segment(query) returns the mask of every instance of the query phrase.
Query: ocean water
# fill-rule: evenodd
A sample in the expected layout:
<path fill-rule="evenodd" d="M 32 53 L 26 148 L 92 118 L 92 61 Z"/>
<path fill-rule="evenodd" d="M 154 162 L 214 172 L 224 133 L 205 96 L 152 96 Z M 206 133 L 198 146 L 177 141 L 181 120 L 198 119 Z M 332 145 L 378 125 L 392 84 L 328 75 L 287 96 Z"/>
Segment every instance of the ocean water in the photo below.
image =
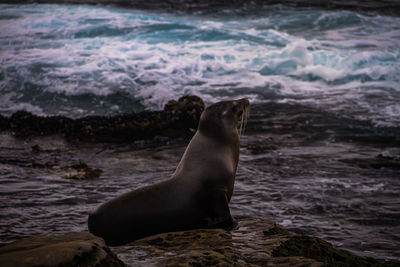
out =
<path fill-rule="evenodd" d="M 310 104 L 361 119 L 371 120 L 378 125 L 392 125 L 400 123 L 400 90 L 398 85 L 400 78 L 400 18 L 380 16 L 370 17 L 347 11 L 297 10 L 278 6 L 255 12 L 245 12 L 233 15 L 228 12 L 219 16 L 191 16 L 150 13 L 130 10 L 84 6 L 38 5 L 2 5 L 0 13 L 0 112 L 6 115 L 20 109 L 25 109 L 41 115 L 61 114 L 76 117 L 92 114 L 113 114 L 160 108 L 169 100 L 185 94 L 194 94 L 200 96 L 208 103 L 231 97 L 249 97 L 254 104 L 274 101 Z"/>
<path fill-rule="evenodd" d="M 342 248 L 364 255 L 387 259 L 400 259 L 400 88 L 400 17 L 365 15 L 348 11 L 333 11 L 272 6 L 256 10 L 226 10 L 218 14 L 170 14 L 104 7 L 57 5 L 10 5 L 0 4 L 0 114 L 9 116 L 17 110 L 24 109 L 39 115 L 64 115 L 75 118 L 90 115 L 109 115 L 160 109 L 169 100 L 188 94 L 200 96 L 207 104 L 222 100 L 248 97 L 251 103 L 250 117 L 245 133 L 241 138 L 241 156 L 231 206 L 232 214 L 266 217 L 295 232 L 319 236 Z M 57 138 L 19 140 L 3 133 L 0 137 L 0 242 L 7 242 L 35 234 L 52 233 L 86 229 L 87 214 L 99 204 L 126 191 L 167 178 L 174 171 L 188 140 L 147 142 L 122 145 L 101 144 L 83 145 L 68 144 Z M 73 181 L 64 179 L 65 167 L 82 161 L 102 170 L 100 178 L 88 181 Z M 37 154 L 30 148 L 37 143 L 45 150 Z M 48 164 L 53 168 L 37 168 L 31 163 Z"/>

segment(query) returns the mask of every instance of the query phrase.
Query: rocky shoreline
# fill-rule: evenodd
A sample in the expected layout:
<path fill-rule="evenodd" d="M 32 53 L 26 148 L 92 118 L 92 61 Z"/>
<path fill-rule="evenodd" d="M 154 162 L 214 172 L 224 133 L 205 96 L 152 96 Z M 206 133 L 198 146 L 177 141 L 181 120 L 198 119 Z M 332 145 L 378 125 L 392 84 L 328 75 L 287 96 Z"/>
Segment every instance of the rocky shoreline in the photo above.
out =
<path fill-rule="evenodd" d="M 108 248 L 103 240 L 85 232 L 35 236 L 8 244 L 0 247 L 0 266 L 157 266 L 321 266 L 399 266 L 400 262 L 393 262 L 358 256 L 347 251 L 336 249 L 329 243 L 319 238 L 293 234 L 279 227 L 273 222 L 265 219 L 250 217 L 238 218 L 240 227 L 231 232 L 218 229 L 206 229 L 162 234 L 145 238 L 125 246 Z M 157 136 L 174 137 L 190 137 L 196 128 L 201 113 L 204 108 L 204 103 L 200 98 L 193 96 L 185 96 L 177 100 L 168 101 L 163 111 L 146 111 L 141 113 L 122 116 L 106 117 L 88 117 L 75 120 L 64 117 L 40 117 L 24 111 L 20 111 L 10 117 L 0 117 L 1 131 L 23 138 L 57 134 L 65 137 L 67 141 L 88 142 L 126 142 L 153 138 Z M 90 167 L 82 162 L 64 162 L 58 164 L 39 159 L 32 160 L 30 154 L 23 158 L 3 158 L 1 162 L 15 161 L 11 164 L 51 170 L 58 173 L 63 178 L 81 180 L 99 177 L 102 170 Z M 41 145 L 30 146 L 34 155 L 53 153 L 56 150 L 49 150 Z M 389 162 L 381 155 L 381 161 L 394 168 L 395 159 Z M 256 122 L 258 114 L 254 114 Z"/>
<path fill-rule="evenodd" d="M 136 266 L 394 266 L 394 262 L 377 261 L 371 258 L 364 258 L 345 251 L 336 249 L 329 243 L 321 239 L 304 235 L 293 234 L 278 226 L 273 222 L 262 218 L 244 217 L 239 219 L 239 228 L 232 231 L 227 231 L 219 229 L 205 229 L 161 234 L 142 239 L 125 246 L 111 249 L 125 261 Z"/>
<path fill-rule="evenodd" d="M 204 109 L 204 103 L 199 97 L 193 96 L 183 96 L 178 101 L 173 100 L 169 101 L 165 106 L 163 111 L 144 111 L 139 113 L 107 117 L 105 116 L 89 116 L 74 120 L 68 117 L 60 116 L 40 117 L 26 111 L 18 111 L 8 118 L 0 115 L 0 132 L 8 132 L 17 137 L 24 138 L 35 136 L 61 135 L 69 141 L 96 142 L 129 142 L 137 140 L 151 139 L 156 136 L 173 137 L 191 137 L 195 132 L 201 114 Z"/>
<path fill-rule="evenodd" d="M 0 266 L 30 267 L 37 266 L 125 266 L 123 262 L 116 257 L 105 244 L 103 240 L 87 232 L 71 232 L 58 235 L 41 235 L 35 236 L 0 247 Z"/>
<path fill-rule="evenodd" d="M 220 229 L 201 229 L 188 231 L 165 233 L 141 239 L 124 246 L 110 248 L 106 246 L 103 240 L 86 232 L 74 232 L 57 235 L 35 236 L 8 244 L 0 247 L 0 265 L 4 267 L 15 266 L 159 266 L 318 266 L 399 266 L 400 262 L 391 262 L 362 257 L 343 250 L 336 249 L 329 243 L 321 239 L 304 235 L 293 234 L 279 227 L 273 222 L 265 219 L 249 217 L 239 218 L 239 228 L 232 231 L 227 231 Z"/>
<path fill-rule="evenodd" d="M 239 0 L 228 1 L 220 0 L 172 0 L 168 1 L 150 0 L 62 0 L 58 1 L 50 0 L 0 0 L 0 3 L 19 4 L 44 3 L 47 4 L 76 4 L 103 5 L 137 9 L 170 12 L 201 13 L 216 13 L 228 9 L 234 10 L 245 9 L 259 9 L 267 6 L 280 4 L 286 6 L 304 8 L 318 8 L 336 10 L 350 10 L 360 12 L 384 14 L 398 16 L 400 15 L 400 2 L 392 0 L 375 0 L 357 1 L 335 0 L 322 1 L 310 0 L 251 0 L 253 1 Z"/>
<path fill-rule="evenodd" d="M 399 266 L 400 262 L 393 262 L 358 256 L 347 251 L 336 249 L 329 243 L 319 238 L 293 234 L 279 227 L 273 222 L 265 219 L 250 217 L 238 218 L 240 227 L 231 232 L 218 229 L 206 229 L 162 234 L 145 238 L 125 246 L 109 248 L 105 245 L 103 240 L 85 232 L 35 236 L 8 244 L 0 246 L 0 266 L 83 266 L 254 266 Z M 25 139 L 38 136 L 57 134 L 65 137 L 67 141 L 88 142 L 124 142 L 154 138 L 155 136 L 176 137 L 190 137 L 197 125 L 201 113 L 204 108 L 204 103 L 200 98 L 193 96 L 185 96 L 177 100 L 168 101 L 163 111 L 149 111 L 124 116 L 106 117 L 88 117 L 75 120 L 64 117 L 40 117 L 24 111 L 20 111 L 10 117 L 1 117 L 1 131 Z M 61 178 L 81 180 L 97 178 L 103 170 L 88 166 L 82 162 L 51 162 L 46 155 L 59 152 L 33 142 L 33 146 L 28 144 L 33 155 L 44 157 L 32 160 L 31 154 L 15 158 L 3 157 L 2 162 L 34 169 L 46 169 L 59 173 Z M 256 122 L 258 114 L 254 114 Z M 59 153 L 64 154 L 63 149 Z"/>

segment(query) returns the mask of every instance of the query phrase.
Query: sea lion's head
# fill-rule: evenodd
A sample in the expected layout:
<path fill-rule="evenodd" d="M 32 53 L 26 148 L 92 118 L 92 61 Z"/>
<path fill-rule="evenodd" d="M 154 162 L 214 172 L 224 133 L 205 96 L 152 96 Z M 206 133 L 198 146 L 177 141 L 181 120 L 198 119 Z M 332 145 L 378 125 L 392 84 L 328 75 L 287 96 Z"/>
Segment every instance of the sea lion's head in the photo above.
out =
<path fill-rule="evenodd" d="M 229 101 L 224 101 L 218 102 L 207 107 L 203 112 L 200 118 L 199 127 L 199 131 L 203 134 L 210 136 L 217 139 L 229 142 L 233 139 L 238 140 L 238 131 L 237 129 L 239 120 L 242 119 L 243 124 L 243 117 L 246 117 L 247 115 L 249 104 L 249 100 L 245 98 L 237 100 Z"/>

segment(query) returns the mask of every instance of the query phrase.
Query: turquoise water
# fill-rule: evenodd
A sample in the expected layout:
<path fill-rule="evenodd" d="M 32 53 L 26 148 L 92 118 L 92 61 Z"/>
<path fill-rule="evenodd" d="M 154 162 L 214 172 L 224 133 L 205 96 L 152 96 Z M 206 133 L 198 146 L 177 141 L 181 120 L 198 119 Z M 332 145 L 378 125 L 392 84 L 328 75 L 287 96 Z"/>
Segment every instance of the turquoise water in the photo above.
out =
<path fill-rule="evenodd" d="M 17 109 L 26 109 L 37 114 L 61 114 L 76 117 L 92 114 L 113 114 L 160 108 L 169 100 L 185 94 L 194 94 L 200 96 L 208 103 L 232 97 L 249 97 L 253 104 L 272 101 L 301 103 L 318 107 L 359 119 L 370 120 L 377 125 L 391 126 L 400 123 L 400 18 L 380 16 L 370 17 L 347 11 L 298 10 L 276 6 L 261 11 L 236 15 L 206 16 L 160 14 L 121 9 L 84 6 L 41 5 L 1 5 L 0 20 L 0 114 L 9 115 Z"/>

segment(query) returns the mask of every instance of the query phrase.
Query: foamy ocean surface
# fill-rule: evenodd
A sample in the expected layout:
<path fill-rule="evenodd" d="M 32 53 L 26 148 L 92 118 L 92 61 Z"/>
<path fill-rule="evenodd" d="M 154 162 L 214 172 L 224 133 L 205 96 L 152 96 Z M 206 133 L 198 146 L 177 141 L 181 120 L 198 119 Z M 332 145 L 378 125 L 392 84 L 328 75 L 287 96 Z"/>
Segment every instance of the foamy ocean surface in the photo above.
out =
<path fill-rule="evenodd" d="M 338 246 L 361 255 L 387 259 L 400 259 L 400 55 L 400 18 L 380 15 L 364 15 L 356 12 L 290 8 L 277 6 L 256 10 L 226 10 L 218 14 L 167 14 L 106 7 L 55 5 L 12 5 L 0 4 L 0 114 L 10 116 L 13 112 L 23 109 L 39 115 L 63 115 L 74 118 L 90 115 L 110 115 L 160 109 L 169 100 L 188 94 L 199 95 L 207 104 L 222 100 L 248 97 L 252 105 L 246 132 L 241 138 L 242 147 L 231 210 L 235 216 L 246 215 L 270 218 L 289 230 L 321 237 Z M 120 147 L 111 145 L 78 147 L 51 139 L 21 142 L 7 135 L 0 135 L 0 242 L 7 242 L 31 235 L 86 229 L 86 218 L 89 211 L 104 201 L 129 190 L 167 178 L 172 173 L 180 158 L 186 143 L 139 145 Z M 27 168 L 32 160 L 66 165 L 81 160 L 104 171 L 99 179 L 79 182 L 61 179 L 55 170 Z M 57 148 L 46 154 L 32 155 L 31 147 L 36 141 L 46 148 Z"/>

